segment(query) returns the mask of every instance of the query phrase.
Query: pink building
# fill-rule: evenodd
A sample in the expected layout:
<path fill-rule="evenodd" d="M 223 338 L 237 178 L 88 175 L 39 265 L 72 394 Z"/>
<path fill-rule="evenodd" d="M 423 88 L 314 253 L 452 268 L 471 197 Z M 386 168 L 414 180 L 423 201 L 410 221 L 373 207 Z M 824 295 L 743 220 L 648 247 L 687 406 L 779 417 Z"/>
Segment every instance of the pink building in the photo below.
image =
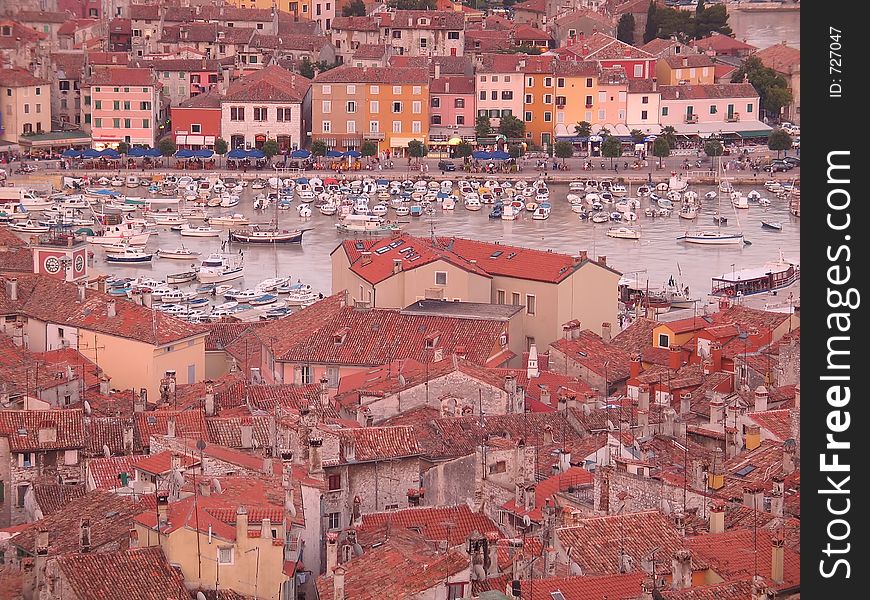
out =
<path fill-rule="evenodd" d="M 661 97 L 659 124 L 663 127 L 669 125 L 674 127 L 678 134 L 706 137 L 712 134 L 742 134 L 752 136 L 769 131 L 770 127 L 761 122 L 758 115 L 759 97 L 753 86 L 748 83 L 726 84 L 658 86 Z"/>
<path fill-rule="evenodd" d="M 93 18 L 100 19 L 104 17 L 103 8 L 103 2 L 100 0 L 57 0 L 57 10 L 60 12 L 69 12 L 79 18 Z"/>
<path fill-rule="evenodd" d="M 440 76 L 440 70 L 436 64 L 436 73 L 430 84 L 430 130 L 429 141 L 432 147 L 445 146 L 450 139 L 456 137 L 474 140 L 475 134 L 475 81 L 473 76 Z"/>
<path fill-rule="evenodd" d="M 94 70 L 94 74 L 84 83 L 86 100 L 85 104 L 90 103 L 90 112 L 85 114 L 85 120 L 90 117 L 91 136 L 94 149 L 116 148 L 120 141 L 132 145 L 142 145 L 153 146 L 158 126 L 160 103 L 159 91 L 161 85 L 156 82 L 150 70 L 139 68 L 105 68 Z"/>
<path fill-rule="evenodd" d="M 656 57 L 641 49 L 624 43 L 613 37 L 598 32 L 588 37 L 581 35 L 570 40 L 565 50 L 569 53 L 579 56 L 582 60 L 590 60 L 597 61 L 602 68 L 622 67 L 629 79 L 647 79 L 655 75 L 656 63 Z"/>

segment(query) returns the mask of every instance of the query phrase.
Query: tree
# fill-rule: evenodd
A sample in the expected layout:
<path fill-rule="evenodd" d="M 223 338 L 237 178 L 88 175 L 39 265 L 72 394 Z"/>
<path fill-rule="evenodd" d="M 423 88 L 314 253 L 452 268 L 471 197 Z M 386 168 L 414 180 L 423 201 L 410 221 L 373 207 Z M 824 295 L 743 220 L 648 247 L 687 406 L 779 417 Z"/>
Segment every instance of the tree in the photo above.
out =
<path fill-rule="evenodd" d="M 791 148 L 793 144 L 791 135 L 780 127 L 771 132 L 768 139 L 768 149 L 777 151 L 777 158 L 780 158 L 780 151 L 786 151 Z"/>
<path fill-rule="evenodd" d="M 661 131 L 661 137 L 667 140 L 670 149 L 675 148 L 677 144 L 676 135 L 676 129 L 672 126 L 664 126 Z"/>
<path fill-rule="evenodd" d="M 774 115 L 779 115 L 781 108 L 792 101 L 792 94 L 788 87 L 788 82 L 773 69 L 765 66 L 757 56 L 751 56 L 743 62 L 740 68 L 736 70 L 731 79 L 732 83 L 738 83 L 747 79 L 759 95 L 761 106 L 765 111 Z"/>
<path fill-rule="evenodd" d="M 610 136 L 610 132 L 608 128 L 602 126 L 599 130 L 597 134 L 598 135 L 603 138 L 606 138 Z"/>
<path fill-rule="evenodd" d="M 325 141 L 320 139 L 312 141 L 311 150 L 312 155 L 322 157 L 326 155 L 327 151 L 327 147 Z"/>
<path fill-rule="evenodd" d="M 484 138 L 490 136 L 492 131 L 490 120 L 488 116 L 484 114 L 481 114 L 477 116 L 475 124 L 475 130 L 477 138 Z"/>
<path fill-rule="evenodd" d="M 416 159 L 419 163 L 419 159 L 420 159 L 428 153 L 428 148 L 420 141 L 415 139 L 408 142 L 407 147 L 409 156 Z"/>
<path fill-rule="evenodd" d="M 622 149 L 621 142 L 616 138 L 612 136 L 607 136 L 601 147 L 602 155 L 611 159 L 611 168 L 613 165 L 613 159 L 622 156 Z"/>
<path fill-rule="evenodd" d="M 158 148 L 161 152 L 162 156 L 167 157 L 173 156 L 177 151 L 177 147 L 175 142 L 171 136 L 167 136 L 160 140 L 158 144 Z"/>
<path fill-rule="evenodd" d="M 648 9 L 643 39 L 644 45 L 657 37 L 657 8 L 655 0 L 651 0 Z"/>
<path fill-rule="evenodd" d="M 724 153 L 724 147 L 721 141 L 718 139 L 712 138 L 714 139 L 708 139 L 704 144 L 704 151 L 707 156 L 712 157 L 721 157 Z M 717 166 L 717 172 L 718 170 L 718 164 Z"/>
<path fill-rule="evenodd" d="M 126 142 L 123 141 L 118 143 L 117 151 L 121 154 L 125 155 L 129 152 L 130 148 L 130 144 Z"/>
<path fill-rule="evenodd" d="M 214 145 L 214 152 L 219 156 L 223 157 L 227 153 L 228 149 L 228 145 L 227 141 L 222 138 L 216 138 Z"/>
<path fill-rule="evenodd" d="M 705 8 L 705 0 L 698 0 L 698 2 L 696 8 L 696 14 L 703 12 Z"/>
<path fill-rule="evenodd" d="M 659 158 L 659 168 L 662 168 L 662 159 L 669 157 L 671 148 L 667 139 L 663 136 L 658 136 L 653 143 L 653 155 Z"/>
<path fill-rule="evenodd" d="M 617 39 L 627 44 L 632 45 L 634 44 L 634 39 L 635 19 L 632 13 L 624 13 L 619 20 L 617 30 Z"/>
<path fill-rule="evenodd" d="M 272 139 L 267 139 L 264 143 L 262 150 L 266 157 L 269 160 L 279 152 L 279 148 L 276 140 Z"/>
<path fill-rule="evenodd" d="M 520 144 L 513 144 L 508 147 L 508 152 L 511 158 L 518 158 L 524 154 L 524 147 Z"/>
<path fill-rule="evenodd" d="M 473 151 L 473 147 L 467 141 L 462 141 L 461 143 L 455 146 L 453 151 L 454 157 L 459 158 L 465 158 L 470 157 Z"/>
<path fill-rule="evenodd" d="M 351 16 L 366 16 L 366 8 L 363 0 L 352 0 L 349 4 L 344 6 L 342 10 L 342 16 L 348 17 Z"/>
<path fill-rule="evenodd" d="M 560 141 L 555 143 L 554 147 L 554 151 L 555 157 L 563 159 L 563 165 L 566 158 L 572 158 L 574 151 L 574 147 L 570 142 L 564 141 Z"/>
<path fill-rule="evenodd" d="M 314 65 L 307 57 L 304 57 L 299 66 L 299 73 L 304 77 L 309 79 L 313 79 L 316 75 Z"/>
<path fill-rule="evenodd" d="M 435 10 L 436 6 L 436 0 L 389 0 L 388 6 L 400 10 Z"/>
<path fill-rule="evenodd" d="M 634 143 L 643 143 L 644 139 L 646 138 L 646 134 L 642 131 L 638 129 L 631 129 L 630 134 Z"/>
<path fill-rule="evenodd" d="M 378 151 L 378 145 L 375 141 L 364 141 L 360 149 L 361 155 L 364 157 L 369 157 L 377 155 Z"/>
<path fill-rule="evenodd" d="M 525 123 L 513 115 L 502 116 L 500 120 L 498 131 L 508 139 L 514 139 L 523 138 L 525 134 Z"/>
<path fill-rule="evenodd" d="M 702 7 L 704 2 L 699 2 L 699 7 L 694 16 L 694 24 L 693 39 L 699 39 L 708 37 L 715 32 L 730 36 L 733 32 L 727 22 L 728 18 L 727 10 L 724 4 L 719 4 L 709 7 Z"/>
<path fill-rule="evenodd" d="M 574 128 L 575 135 L 579 137 L 588 137 L 591 135 L 592 125 L 587 121 L 581 121 L 576 124 Z"/>

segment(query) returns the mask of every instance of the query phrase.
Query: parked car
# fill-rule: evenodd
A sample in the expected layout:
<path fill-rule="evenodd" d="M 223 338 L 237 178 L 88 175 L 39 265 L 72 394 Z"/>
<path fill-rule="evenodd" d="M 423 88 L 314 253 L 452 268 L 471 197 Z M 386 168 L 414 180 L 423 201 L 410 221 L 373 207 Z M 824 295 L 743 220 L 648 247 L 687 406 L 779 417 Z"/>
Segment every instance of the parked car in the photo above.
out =
<path fill-rule="evenodd" d="M 783 158 L 783 162 L 790 164 L 794 167 L 800 167 L 800 159 L 801 158 L 788 156 Z"/>
<path fill-rule="evenodd" d="M 765 169 L 766 170 L 772 173 L 777 172 L 785 172 L 794 167 L 783 160 L 778 159 L 771 162 Z"/>
<path fill-rule="evenodd" d="M 441 160 L 438 164 L 438 168 L 443 171 L 449 171 L 451 172 L 456 170 L 456 165 L 451 161 Z"/>

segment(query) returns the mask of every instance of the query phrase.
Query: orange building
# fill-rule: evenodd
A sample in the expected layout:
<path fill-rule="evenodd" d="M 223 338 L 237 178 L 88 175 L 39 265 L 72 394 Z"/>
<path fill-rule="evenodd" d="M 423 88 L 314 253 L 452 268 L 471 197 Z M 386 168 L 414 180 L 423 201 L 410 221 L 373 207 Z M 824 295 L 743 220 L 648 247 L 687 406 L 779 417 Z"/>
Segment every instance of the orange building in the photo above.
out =
<path fill-rule="evenodd" d="M 312 140 L 322 139 L 330 149 L 359 149 L 364 141 L 376 141 L 381 152 L 389 151 L 391 156 L 406 157 L 408 142 L 415 140 L 425 143 L 429 134 L 429 73 L 427 68 L 367 67 L 342 66 L 317 75 L 312 85 Z"/>
<path fill-rule="evenodd" d="M 523 70 L 524 76 L 523 121 L 526 127 L 526 136 L 533 146 L 541 146 L 544 150 L 548 150 L 554 142 L 555 120 L 555 102 L 556 92 L 554 66 L 555 61 L 553 56 L 527 56 Z"/>

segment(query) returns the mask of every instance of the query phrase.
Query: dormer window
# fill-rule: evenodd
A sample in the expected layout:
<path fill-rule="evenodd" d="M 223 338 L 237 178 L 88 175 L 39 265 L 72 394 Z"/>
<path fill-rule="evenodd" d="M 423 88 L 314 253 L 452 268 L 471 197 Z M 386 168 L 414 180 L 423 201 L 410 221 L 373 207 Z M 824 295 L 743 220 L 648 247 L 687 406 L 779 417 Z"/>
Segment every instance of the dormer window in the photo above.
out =
<path fill-rule="evenodd" d="M 336 331 L 333 335 L 333 341 L 335 345 L 340 345 L 344 343 L 348 334 L 350 330 L 348 327 L 344 327 Z"/>
<path fill-rule="evenodd" d="M 418 24 L 422 26 L 424 25 L 428 25 L 429 24 L 429 20 L 426 18 L 421 18 L 418 20 Z"/>
<path fill-rule="evenodd" d="M 11 37 L 12 33 L 12 27 L 8 25 L 4 25 L 0 30 L 0 35 L 4 36 L 5 37 Z"/>
<path fill-rule="evenodd" d="M 427 349 L 429 349 L 437 347 L 440 337 L 440 332 L 434 332 L 426 336 L 425 341 L 425 345 Z"/>

